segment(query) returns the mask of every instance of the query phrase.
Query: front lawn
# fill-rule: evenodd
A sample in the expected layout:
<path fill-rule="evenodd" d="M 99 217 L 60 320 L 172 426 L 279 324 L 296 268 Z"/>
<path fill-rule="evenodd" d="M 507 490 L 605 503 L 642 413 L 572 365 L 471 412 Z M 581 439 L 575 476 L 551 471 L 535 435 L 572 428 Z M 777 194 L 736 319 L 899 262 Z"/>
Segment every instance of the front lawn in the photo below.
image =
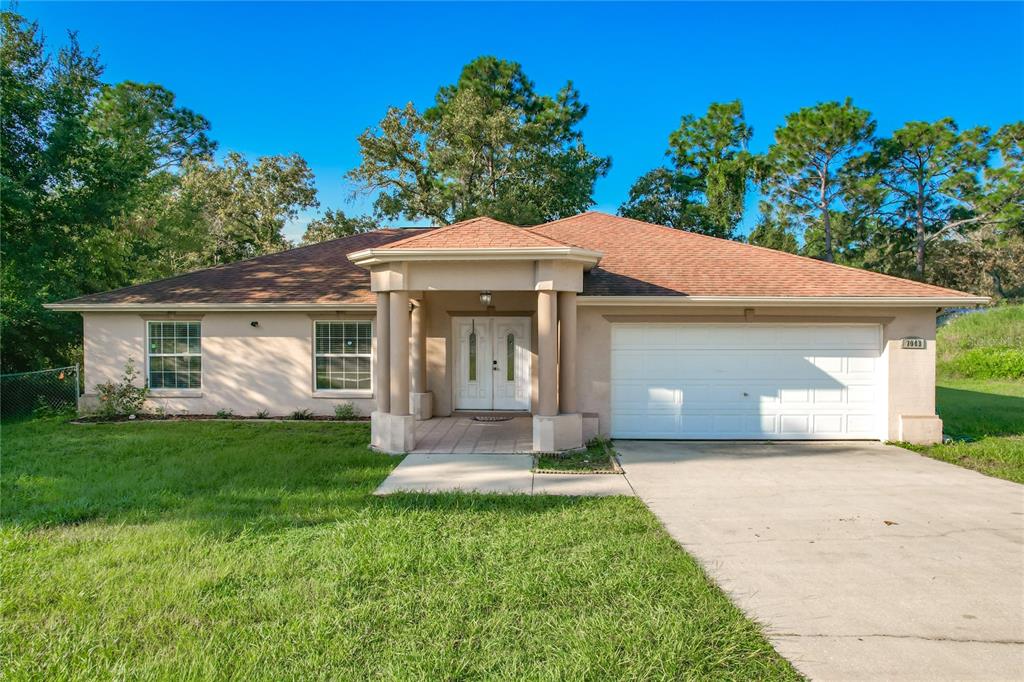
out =
<path fill-rule="evenodd" d="M 193 679 L 536 678 L 694 678 L 795 679 L 797 674 L 675 544 L 638 500 L 625 498 L 582 499 L 526 496 L 405 495 L 377 498 L 370 494 L 398 460 L 367 452 L 368 427 L 364 424 L 200 422 L 68 425 L 53 419 L 3 426 L 0 630 L 4 679 L 137 678 Z"/>
<path fill-rule="evenodd" d="M 970 468 L 992 476 L 1024 484 L 1024 382 L 1004 380 L 964 379 L 945 378 L 939 380 L 937 390 L 937 411 L 943 420 L 945 432 L 953 437 L 954 443 L 929 446 L 906 446 L 931 457 Z"/>

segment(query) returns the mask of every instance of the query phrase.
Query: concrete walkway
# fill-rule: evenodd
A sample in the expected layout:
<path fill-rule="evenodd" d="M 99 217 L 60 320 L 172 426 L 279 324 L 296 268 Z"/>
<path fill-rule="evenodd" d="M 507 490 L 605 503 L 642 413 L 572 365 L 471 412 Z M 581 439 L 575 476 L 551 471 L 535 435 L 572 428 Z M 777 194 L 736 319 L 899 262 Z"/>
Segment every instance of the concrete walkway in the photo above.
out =
<path fill-rule="evenodd" d="M 697 559 L 740 608 L 763 625 L 774 646 L 812 680 L 1024 680 L 1024 487 L 878 443 L 615 442 L 630 484 L 676 540 Z"/>
<path fill-rule="evenodd" d="M 525 454 L 409 454 L 391 473 L 375 492 L 378 496 L 399 492 L 459 492 L 539 494 L 578 496 L 634 495 L 623 474 L 536 474 L 532 472 L 533 456 Z"/>

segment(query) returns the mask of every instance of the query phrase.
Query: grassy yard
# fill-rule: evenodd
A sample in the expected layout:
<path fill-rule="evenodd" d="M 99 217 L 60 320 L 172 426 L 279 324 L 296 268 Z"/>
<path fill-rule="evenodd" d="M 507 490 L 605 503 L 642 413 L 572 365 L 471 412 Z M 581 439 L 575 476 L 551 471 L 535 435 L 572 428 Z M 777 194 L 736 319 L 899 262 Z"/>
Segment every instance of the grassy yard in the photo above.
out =
<path fill-rule="evenodd" d="M 958 440 L 950 444 L 927 446 L 906 446 L 934 458 L 971 468 L 986 474 L 1024 484 L 1024 382 L 991 380 L 946 378 L 940 380 L 937 389 L 937 409 L 944 422 L 944 431 Z"/>
<path fill-rule="evenodd" d="M 371 493 L 398 460 L 367 452 L 368 427 L 360 424 L 187 422 L 74 426 L 52 419 L 3 427 L 0 628 L 4 679 L 138 678 L 337 679 L 392 678 L 794 679 L 798 676 L 636 500 L 462 495 L 372 497 Z"/>

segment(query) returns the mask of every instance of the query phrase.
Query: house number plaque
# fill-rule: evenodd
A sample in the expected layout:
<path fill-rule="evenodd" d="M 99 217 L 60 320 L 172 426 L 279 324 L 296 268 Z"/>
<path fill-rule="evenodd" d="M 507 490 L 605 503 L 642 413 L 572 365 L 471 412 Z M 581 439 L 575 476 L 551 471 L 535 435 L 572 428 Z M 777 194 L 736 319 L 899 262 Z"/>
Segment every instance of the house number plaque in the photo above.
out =
<path fill-rule="evenodd" d="M 926 340 L 920 337 L 904 337 L 902 340 L 902 349 L 926 349 Z"/>

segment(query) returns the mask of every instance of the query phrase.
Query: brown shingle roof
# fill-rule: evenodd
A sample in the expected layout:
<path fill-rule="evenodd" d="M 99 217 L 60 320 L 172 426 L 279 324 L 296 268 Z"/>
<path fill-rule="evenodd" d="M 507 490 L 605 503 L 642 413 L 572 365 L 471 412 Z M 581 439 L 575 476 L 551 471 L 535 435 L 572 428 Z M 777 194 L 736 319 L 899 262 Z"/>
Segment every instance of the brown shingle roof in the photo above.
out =
<path fill-rule="evenodd" d="M 584 295 L 656 295 L 798 297 L 882 296 L 887 297 L 969 297 L 966 293 L 859 269 L 829 263 L 748 244 L 691 233 L 594 211 L 530 228 L 533 232 L 580 247 L 604 253 L 600 263 L 584 276 Z"/>
<path fill-rule="evenodd" d="M 377 247 L 430 230 L 404 228 L 378 230 L 188 273 L 165 279 L 106 292 L 84 296 L 63 302 L 69 304 L 87 304 L 148 303 L 165 304 L 204 303 L 374 303 L 375 295 L 369 291 L 369 272 L 348 261 L 347 252 Z"/>
<path fill-rule="evenodd" d="M 392 243 L 382 248 L 387 249 L 427 249 L 432 248 L 443 249 L 466 248 L 519 248 L 562 247 L 566 244 L 538 233 L 487 217 L 478 217 L 433 230 Z"/>
<path fill-rule="evenodd" d="M 443 228 L 419 229 L 384 229 L 107 292 L 84 296 L 61 303 L 70 305 L 137 304 L 372 304 L 376 298 L 369 290 L 369 272 L 348 260 L 349 253 L 374 248 L 517 248 L 575 246 L 604 253 L 599 264 L 584 275 L 584 295 L 623 296 L 657 296 L 664 295 L 784 297 L 971 297 L 961 292 L 731 241 L 699 235 L 607 214 L 591 212 L 530 228 L 520 228 L 488 218 L 474 219 Z"/>

